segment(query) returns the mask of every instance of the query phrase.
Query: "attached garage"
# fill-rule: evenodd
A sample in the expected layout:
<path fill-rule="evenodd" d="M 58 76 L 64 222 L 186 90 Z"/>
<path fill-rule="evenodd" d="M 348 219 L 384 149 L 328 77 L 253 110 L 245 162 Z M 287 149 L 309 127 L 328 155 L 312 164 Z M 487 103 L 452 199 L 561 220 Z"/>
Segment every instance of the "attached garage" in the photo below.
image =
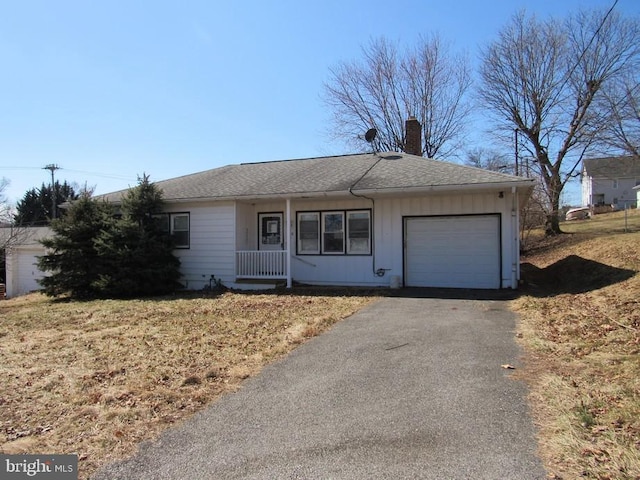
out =
<path fill-rule="evenodd" d="M 404 217 L 404 256 L 405 286 L 418 287 L 474 288 L 496 289 L 501 287 L 500 214 L 490 215 L 462 215 L 450 216 Z"/>

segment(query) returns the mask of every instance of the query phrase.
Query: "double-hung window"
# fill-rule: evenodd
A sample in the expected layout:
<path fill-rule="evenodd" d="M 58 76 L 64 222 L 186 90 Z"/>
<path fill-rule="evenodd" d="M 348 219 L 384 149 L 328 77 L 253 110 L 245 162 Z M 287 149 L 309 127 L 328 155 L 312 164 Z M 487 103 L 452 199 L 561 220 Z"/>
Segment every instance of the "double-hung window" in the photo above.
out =
<path fill-rule="evenodd" d="M 370 211 L 349 211 L 347 214 L 347 254 L 371 254 L 370 235 Z"/>
<path fill-rule="evenodd" d="M 371 210 L 344 210 L 335 211 L 297 212 L 297 254 L 302 255 L 371 255 Z"/>
<path fill-rule="evenodd" d="M 327 254 L 343 254 L 345 251 L 344 230 L 344 212 L 322 212 L 322 232 L 323 236 L 322 247 L 322 253 Z"/>
<path fill-rule="evenodd" d="M 173 238 L 175 242 L 175 248 L 180 248 L 182 249 L 190 247 L 190 220 L 189 213 L 167 213 L 154 216 L 159 219 L 160 225 L 162 230 L 170 234 Z"/>
<path fill-rule="evenodd" d="M 170 215 L 170 222 L 171 228 L 170 233 L 174 239 L 176 248 L 189 248 L 190 244 L 189 233 L 190 228 L 189 213 L 174 213 Z"/>
<path fill-rule="evenodd" d="M 298 214 L 298 247 L 297 249 L 299 254 L 320 254 L 319 219 L 319 212 L 305 212 Z"/>

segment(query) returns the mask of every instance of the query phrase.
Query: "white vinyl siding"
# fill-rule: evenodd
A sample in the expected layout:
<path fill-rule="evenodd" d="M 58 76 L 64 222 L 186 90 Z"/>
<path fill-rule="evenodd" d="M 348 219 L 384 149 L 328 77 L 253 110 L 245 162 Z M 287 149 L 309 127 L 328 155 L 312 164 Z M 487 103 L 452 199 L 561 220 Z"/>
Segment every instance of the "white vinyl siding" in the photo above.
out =
<path fill-rule="evenodd" d="M 582 200 L 583 206 L 596 205 L 616 205 L 620 208 L 636 205 L 636 197 L 634 188 L 637 184 L 636 177 L 628 178 L 620 178 L 616 179 L 587 177 L 585 176 L 582 181 L 583 191 Z"/>
<path fill-rule="evenodd" d="M 189 210 L 189 225 L 190 249 L 176 249 L 174 252 L 181 262 L 180 270 L 182 275 L 180 282 L 188 289 L 200 289 L 210 284 L 212 274 L 226 285 L 232 285 L 235 280 L 235 207 L 233 202 L 219 202 L 210 204 L 185 204 L 175 205 L 178 214 Z"/>

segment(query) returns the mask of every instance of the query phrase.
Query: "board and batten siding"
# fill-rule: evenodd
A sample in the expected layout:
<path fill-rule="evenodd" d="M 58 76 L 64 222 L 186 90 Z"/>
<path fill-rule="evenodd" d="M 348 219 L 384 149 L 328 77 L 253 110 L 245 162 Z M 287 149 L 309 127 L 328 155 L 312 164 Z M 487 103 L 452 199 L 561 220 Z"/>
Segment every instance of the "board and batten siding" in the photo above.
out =
<path fill-rule="evenodd" d="M 504 191 L 501 199 L 498 192 L 481 193 L 435 194 L 426 196 L 378 197 L 373 201 L 364 198 L 322 199 L 292 199 L 291 204 L 291 259 L 292 279 L 297 282 L 318 285 L 370 286 L 390 286 L 392 277 L 404 278 L 404 223 L 406 217 L 470 215 L 497 215 L 500 219 L 500 287 L 505 288 L 514 287 L 515 279 L 519 276 L 518 255 L 518 201 L 510 191 Z M 257 219 L 260 212 L 285 212 L 285 201 L 277 201 L 251 203 L 219 202 L 170 205 L 170 212 L 190 212 L 190 248 L 175 250 L 181 261 L 182 281 L 186 288 L 199 289 L 208 285 L 212 274 L 229 287 L 237 286 L 235 275 L 235 251 L 240 250 L 254 250 L 257 246 Z M 373 255 L 298 255 L 296 251 L 296 213 L 308 211 L 357 210 L 370 209 L 373 213 Z"/>
<path fill-rule="evenodd" d="M 318 211 L 338 211 L 366 209 L 371 210 L 373 205 L 370 200 L 355 197 L 346 199 L 334 199 L 325 201 L 311 200 L 297 200 L 292 203 L 292 219 L 293 223 L 291 234 L 292 257 L 291 264 L 293 281 L 316 285 L 374 286 L 381 285 L 380 279 L 373 274 L 373 255 L 296 255 L 297 241 L 297 212 Z"/>
<path fill-rule="evenodd" d="M 390 199 L 385 207 L 387 211 L 376 216 L 380 224 L 376 226 L 382 236 L 391 239 L 392 248 L 382 250 L 378 262 L 383 263 L 388 263 L 392 266 L 390 272 L 403 272 L 403 241 L 404 217 L 496 214 L 500 214 L 501 282 L 501 288 L 514 287 L 513 273 L 517 274 L 519 258 L 519 248 L 517 214 L 518 216 L 518 201 L 511 192 L 505 191 L 501 199 L 497 192 L 450 195 L 439 195 L 411 198 L 402 198 Z M 394 275 L 400 273 L 390 273 Z"/>
<path fill-rule="evenodd" d="M 166 209 L 167 213 L 176 212 L 188 212 L 190 216 L 190 247 L 186 249 L 178 249 L 174 251 L 181 263 L 180 269 L 182 276 L 180 280 L 186 289 L 197 290 L 209 285 L 212 274 L 227 286 L 235 281 L 235 223 L 236 211 L 234 202 L 214 202 L 210 204 L 177 204 L 169 205 Z"/>
<path fill-rule="evenodd" d="M 369 256 L 295 255 L 292 261 L 292 271 L 294 280 L 310 284 L 343 285 L 389 286 L 392 276 L 404 277 L 403 256 L 404 252 L 403 235 L 405 217 L 454 215 L 500 214 L 500 236 L 501 257 L 500 264 L 502 288 L 514 287 L 514 275 L 518 274 L 518 253 L 517 201 L 510 191 L 505 191 L 500 199 L 498 192 L 383 198 L 376 198 L 373 217 L 374 225 L 374 254 Z M 365 208 L 371 208 L 373 202 L 362 199 L 354 201 L 309 202 L 303 206 L 297 201 L 294 206 L 296 211 Z M 384 275 L 375 275 L 380 269 L 384 270 Z M 295 243 L 295 228 L 291 238 Z"/>

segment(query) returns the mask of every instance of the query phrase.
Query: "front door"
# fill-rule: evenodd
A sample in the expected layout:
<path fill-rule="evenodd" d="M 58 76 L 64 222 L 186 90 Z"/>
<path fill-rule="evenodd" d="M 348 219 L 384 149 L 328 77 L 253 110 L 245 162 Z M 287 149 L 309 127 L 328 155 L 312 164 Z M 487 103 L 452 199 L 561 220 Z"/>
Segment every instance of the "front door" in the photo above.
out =
<path fill-rule="evenodd" d="M 259 250 L 284 250 L 283 219 L 283 213 L 261 213 L 258 215 L 259 231 Z"/>

